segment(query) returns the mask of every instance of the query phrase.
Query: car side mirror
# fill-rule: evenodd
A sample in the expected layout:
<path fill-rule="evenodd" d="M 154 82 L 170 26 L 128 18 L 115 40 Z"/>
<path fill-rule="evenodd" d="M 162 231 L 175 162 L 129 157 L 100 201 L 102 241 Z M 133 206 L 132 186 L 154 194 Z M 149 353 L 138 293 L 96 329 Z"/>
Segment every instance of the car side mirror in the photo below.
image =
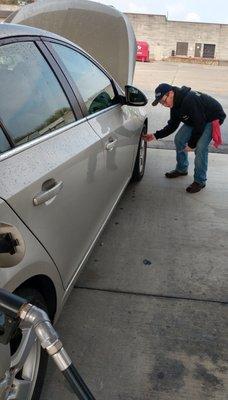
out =
<path fill-rule="evenodd" d="M 145 106 L 148 102 L 148 100 L 144 93 L 135 87 L 128 85 L 126 85 L 125 88 L 126 105 L 135 106 Z"/>

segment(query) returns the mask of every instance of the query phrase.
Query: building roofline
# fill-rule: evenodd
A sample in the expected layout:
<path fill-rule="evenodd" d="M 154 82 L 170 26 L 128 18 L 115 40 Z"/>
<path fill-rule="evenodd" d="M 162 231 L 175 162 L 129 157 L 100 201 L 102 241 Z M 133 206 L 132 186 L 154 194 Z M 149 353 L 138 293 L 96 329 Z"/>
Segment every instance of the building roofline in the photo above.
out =
<path fill-rule="evenodd" d="M 175 23 L 179 23 L 196 24 L 213 25 L 228 26 L 228 24 L 216 22 L 211 22 L 191 21 L 177 20 L 173 20 L 167 19 L 167 16 L 163 14 L 155 14 L 147 13 L 149 14 L 141 13 L 125 12 L 124 14 L 128 15 L 129 14 L 134 15 L 151 16 L 156 16 L 163 17 L 168 22 Z"/>
<path fill-rule="evenodd" d="M 165 17 L 163 18 L 167 19 L 166 15 L 162 14 L 158 14 L 146 13 L 148 14 L 144 13 L 130 12 L 124 12 L 124 14 L 132 14 L 136 15 L 149 16 L 154 16 Z"/>

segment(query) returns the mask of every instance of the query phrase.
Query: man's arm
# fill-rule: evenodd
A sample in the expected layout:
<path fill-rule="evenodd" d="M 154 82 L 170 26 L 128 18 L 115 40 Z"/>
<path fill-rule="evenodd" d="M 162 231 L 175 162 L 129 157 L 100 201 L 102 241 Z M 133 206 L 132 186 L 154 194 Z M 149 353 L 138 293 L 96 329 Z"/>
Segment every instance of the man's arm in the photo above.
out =
<path fill-rule="evenodd" d="M 176 117 L 172 116 L 172 110 L 171 113 L 171 117 L 167 124 L 163 129 L 159 130 L 156 131 L 154 135 L 156 139 L 161 139 L 168 136 L 174 132 L 178 127 L 180 123 L 180 122 L 179 118 L 174 118 Z"/>
<path fill-rule="evenodd" d="M 183 115 L 188 115 L 193 125 L 192 133 L 190 138 L 188 142 L 188 147 L 192 148 L 193 150 L 196 146 L 198 141 L 201 136 L 202 135 L 206 125 L 206 119 L 203 106 L 201 102 L 200 97 L 194 96 L 195 97 L 192 96 L 184 101 L 181 113 Z"/>

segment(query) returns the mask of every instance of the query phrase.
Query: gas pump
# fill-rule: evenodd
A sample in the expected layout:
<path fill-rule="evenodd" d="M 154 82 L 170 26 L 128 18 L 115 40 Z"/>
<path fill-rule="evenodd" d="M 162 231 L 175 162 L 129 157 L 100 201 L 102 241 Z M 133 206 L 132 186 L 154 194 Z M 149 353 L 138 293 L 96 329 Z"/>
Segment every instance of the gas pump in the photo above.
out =
<path fill-rule="evenodd" d="M 0 371 L 0 400 L 6 400 L 10 399 L 10 390 L 14 376 L 13 372 L 10 368 L 10 361 L 9 346 L 7 346 L 19 325 L 22 320 L 28 323 L 32 326 L 41 345 L 49 354 L 70 385 L 79 400 L 95 400 L 95 399 L 66 352 L 61 341 L 50 320 L 46 312 L 39 308 L 29 303 L 24 299 L 3 289 L 0 289 L 0 352 L 1 356 Z"/>

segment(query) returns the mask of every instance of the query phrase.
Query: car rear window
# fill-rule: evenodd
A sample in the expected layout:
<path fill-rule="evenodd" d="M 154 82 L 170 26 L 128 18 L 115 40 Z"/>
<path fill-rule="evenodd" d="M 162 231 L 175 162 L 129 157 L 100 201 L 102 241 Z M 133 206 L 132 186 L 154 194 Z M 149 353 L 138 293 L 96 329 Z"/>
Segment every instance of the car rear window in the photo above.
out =
<path fill-rule="evenodd" d="M 25 143 L 59 128 L 74 121 L 75 118 L 69 103 L 56 77 L 48 64 L 36 46 L 34 42 L 18 42 L 5 45 L 0 47 L 0 77 L 1 85 L 0 108 L 0 116 L 8 132 L 11 136 L 16 146 Z"/>
<path fill-rule="evenodd" d="M 79 91 L 82 97 L 89 115 L 102 110 L 103 110 L 117 103 L 119 101 L 116 97 L 110 80 L 96 65 L 83 55 L 72 49 L 66 46 L 52 43 L 52 45 L 71 76 Z"/>

